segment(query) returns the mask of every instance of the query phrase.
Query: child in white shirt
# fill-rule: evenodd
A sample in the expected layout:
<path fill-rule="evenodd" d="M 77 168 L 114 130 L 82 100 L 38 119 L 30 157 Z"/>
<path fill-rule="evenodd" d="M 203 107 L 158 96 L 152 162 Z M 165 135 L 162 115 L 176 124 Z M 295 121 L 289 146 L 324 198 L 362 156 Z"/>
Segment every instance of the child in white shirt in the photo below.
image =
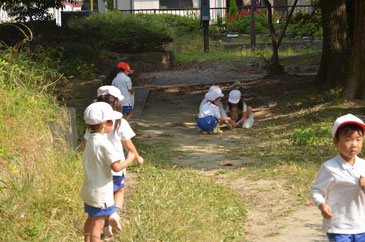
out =
<path fill-rule="evenodd" d="M 232 120 L 228 117 L 222 117 L 218 106 L 218 104 L 224 95 L 216 89 L 215 89 L 210 91 L 204 96 L 207 100 L 207 102 L 203 103 L 200 108 L 199 113 L 199 118 L 197 122 L 198 125 L 204 134 L 205 133 L 213 131 L 215 133 L 222 133 L 222 132 L 219 128 L 219 121 L 228 121 Z"/>
<path fill-rule="evenodd" d="M 111 133 L 105 134 L 107 139 L 111 142 L 116 150 L 121 153 L 123 162 L 124 158 L 123 145 L 126 150 L 134 153 L 136 157 L 136 161 L 139 166 L 143 164 L 144 160 L 139 154 L 133 143 L 131 139 L 136 135 L 126 120 L 122 118 L 115 121 Z M 124 194 L 126 169 L 125 167 L 122 171 L 118 172 L 113 172 L 113 183 L 114 199 L 116 214 L 113 214 L 110 218 L 117 220 L 119 222 L 124 202 Z M 111 86 L 101 86 L 97 91 L 97 100 L 95 101 L 108 103 L 112 107 L 114 111 L 118 111 L 121 112 L 122 108 L 122 102 L 124 98 L 121 94 L 118 88 Z M 109 226 L 107 221 L 104 231 L 104 235 L 108 237 L 112 235 L 111 227 Z M 84 136 L 86 142 L 89 138 L 90 134 L 87 129 Z"/>
<path fill-rule="evenodd" d="M 347 114 L 338 118 L 335 122 L 332 129 L 333 142 L 339 151 L 338 155 L 322 164 L 314 184 L 311 189 L 311 195 L 315 203 L 321 211 L 323 218 L 323 222 L 324 228 L 330 241 L 365 241 L 365 161 L 357 156 L 361 152 L 365 127 L 364 121 L 351 114 Z"/>
<path fill-rule="evenodd" d="M 84 237 L 85 241 L 99 241 L 101 236 L 101 232 L 107 217 L 115 212 L 114 206 L 113 189 L 112 170 L 116 172 L 123 170 L 126 167 L 135 159 L 135 155 L 131 151 L 124 162 L 120 162 L 122 156 L 106 138 L 103 134 L 111 132 L 113 125 L 113 120 L 122 118 L 122 114 L 113 110 L 110 105 L 103 102 L 98 102 L 92 104 L 87 107 L 84 113 L 84 118 L 90 132 L 90 136 L 86 145 L 82 158 L 84 169 L 84 179 L 82 187 L 81 194 L 85 207 L 85 211 L 89 214 L 84 226 Z M 111 220 L 111 227 L 121 229 L 119 224 L 115 220 Z"/>
<path fill-rule="evenodd" d="M 128 75 L 132 73 L 134 71 L 131 71 L 130 67 L 127 63 L 123 62 L 119 62 L 117 66 L 118 72 L 117 76 L 113 79 L 112 84 L 114 86 L 118 88 L 123 96 L 124 96 L 123 107 L 123 114 L 126 120 L 129 121 L 132 116 L 132 114 L 134 103 L 134 95 L 135 91 L 133 87 L 132 88 L 132 83 L 131 79 Z"/>
<path fill-rule="evenodd" d="M 226 108 L 226 111 L 228 115 L 232 120 L 232 126 L 235 127 L 250 128 L 253 126 L 254 120 L 254 114 L 253 116 L 252 108 L 245 103 L 241 98 L 241 92 L 238 90 L 233 90 L 229 93 L 228 104 Z"/>

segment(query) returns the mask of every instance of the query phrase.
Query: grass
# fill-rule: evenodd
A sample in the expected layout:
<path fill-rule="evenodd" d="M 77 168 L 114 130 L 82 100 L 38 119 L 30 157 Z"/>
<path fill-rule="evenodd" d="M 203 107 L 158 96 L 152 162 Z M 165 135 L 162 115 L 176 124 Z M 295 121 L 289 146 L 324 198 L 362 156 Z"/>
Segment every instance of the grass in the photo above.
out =
<path fill-rule="evenodd" d="M 241 229 L 246 218 L 247 209 L 243 203 L 233 191 L 216 184 L 210 179 L 190 169 L 180 169 L 171 167 L 171 159 L 176 156 L 176 152 L 172 149 L 175 145 L 170 142 L 165 142 L 148 145 L 141 140 L 136 140 L 135 144 L 146 162 L 142 167 L 132 166 L 130 170 L 140 169 L 140 177 L 137 189 L 128 204 L 124 232 L 116 238 L 125 241 L 138 240 L 136 241 L 153 240 L 192 241 L 199 237 L 201 241 L 242 240 L 243 236 Z"/>

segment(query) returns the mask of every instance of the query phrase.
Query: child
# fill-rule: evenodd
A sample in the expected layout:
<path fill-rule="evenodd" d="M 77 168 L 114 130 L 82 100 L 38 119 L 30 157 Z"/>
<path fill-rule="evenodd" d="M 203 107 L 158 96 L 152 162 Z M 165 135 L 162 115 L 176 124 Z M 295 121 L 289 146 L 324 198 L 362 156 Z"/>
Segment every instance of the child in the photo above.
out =
<path fill-rule="evenodd" d="M 128 75 L 132 73 L 134 71 L 131 71 L 130 67 L 127 63 L 123 62 L 119 62 L 117 66 L 118 73 L 116 77 L 112 80 L 112 85 L 118 88 L 123 96 L 124 96 L 123 107 L 123 114 L 126 120 L 129 121 L 132 116 L 133 107 L 134 103 L 134 95 L 135 91 L 132 87 L 132 83 L 131 79 Z"/>
<path fill-rule="evenodd" d="M 197 122 L 197 123 L 199 127 L 202 131 L 203 133 L 207 133 L 211 131 L 215 133 L 221 133 L 223 132 L 219 129 L 219 125 L 218 121 L 225 121 L 225 120 L 229 121 L 232 120 L 228 117 L 225 117 L 221 116 L 218 105 L 223 95 L 219 90 L 215 89 L 213 89 L 206 94 L 205 97 L 208 101 L 202 104 L 200 108 L 199 113 L 199 118 Z"/>
<path fill-rule="evenodd" d="M 361 159 L 357 156 L 361 151 L 362 147 L 365 125 L 363 121 L 351 114 L 347 114 L 338 118 L 333 125 L 332 131 L 333 143 L 339 151 L 338 155 L 322 164 L 314 184 L 311 189 L 311 195 L 315 203 L 319 208 L 324 218 L 323 221 L 324 228 L 330 241 L 365 241 L 365 160 Z"/>
<path fill-rule="evenodd" d="M 218 94 L 222 97 L 224 97 L 224 93 L 223 95 L 221 88 L 218 86 L 211 86 L 208 92 L 211 91 L 217 91 Z M 227 117 L 227 115 L 223 107 L 223 105 L 221 101 L 219 101 L 218 105 L 221 117 Z M 202 105 L 209 101 L 207 99 L 206 96 L 201 102 L 199 109 L 203 106 Z M 225 120 L 225 122 L 229 129 L 233 128 L 232 127 L 231 123 L 229 121 Z"/>
<path fill-rule="evenodd" d="M 125 119 L 119 119 L 115 121 L 113 128 L 111 133 L 106 134 L 107 139 L 111 142 L 116 150 L 122 154 L 122 161 L 124 158 L 123 145 L 126 150 L 134 153 L 136 157 L 136 161 L 139 166 L 143 164 L 144 160 L 138 153 L 131 139 L 135 134 L 128 123 Z M 120 93 L 119 89 L 113 86 L 101 86 L 97 91 L 97 101 L 102 102 L 108 103 L 115 111 L 121 111 L 122 109 L 121 101 L 125 98 Z M 125 184 L 124 184 L 126 169 L 121 170 L 123 171 L 117 172 L 113 172 L 114 196 L 114 201 L 116 213 L 119 215 L 114 217 L 119 220 L 120 214 L 121 214 L 124 202 L 124 190 Z M 104 235 L 108 237 L 112 235 L 111 227 L 106 222 L 106 226 L 104 230 Z M 87 130 L 84 137 L 87 142 L 90 134 Z"/>
<path fill-rule="evenodd" d="M 241 98 L 241 92 L 238 90 L 232 90 L 229 94 L 228 102 L 228 106 L 226 107 L 226 111 L 228 115 L 232 120 L 232 125 L 233 127 L 237 127 L 242 126 L 242 128 L 251 128 L 254 122 L 253 111 L 252 113 L 252 108 L 245 103 Z"/>
<path fill-rule="evenodd" d="M 123 170 L 126 167 L 135 159 L 135 155 L 130 151 L 125 162 L 120 162 L 122 157 L 120 153 L 116 151 L 111 142 L 107 140 L 104 134 L 111 132 L 113 125 L 113 120 L 120 119 L 122 114 L 113 110 L 110 105 L 103 102 L 98 102 L 92 104 L 87 107 L 84 113 L 84 118 L 90 132 L 90 136 L 86 145 L 82 158 L 84 169 L 84 179 L 81 194 L 85 207 L 85 211 L 89 214 L 84 226 L 84 237 L 85 241 L 99 241 L 104 223 L 106 218 L 115 212 L 114 206 L 112 170 L 116 172 Z M 120 228 L 120 224 L 114 219 L 109 219 L 112 226 Z"/>

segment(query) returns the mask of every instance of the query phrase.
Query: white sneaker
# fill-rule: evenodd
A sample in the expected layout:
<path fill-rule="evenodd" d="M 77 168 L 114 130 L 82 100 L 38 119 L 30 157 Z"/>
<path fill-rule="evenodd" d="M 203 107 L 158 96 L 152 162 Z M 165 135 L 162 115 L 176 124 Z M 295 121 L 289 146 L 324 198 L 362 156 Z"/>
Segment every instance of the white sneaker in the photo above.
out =
<path fill-rule="evenodd" d="M 109 217 L 108 221 L 112 228 L 114 233 L 116 229 L 120 231 L 121 231 L 121 228 L 120 217 L 116 212 L 112 214 Z"/>

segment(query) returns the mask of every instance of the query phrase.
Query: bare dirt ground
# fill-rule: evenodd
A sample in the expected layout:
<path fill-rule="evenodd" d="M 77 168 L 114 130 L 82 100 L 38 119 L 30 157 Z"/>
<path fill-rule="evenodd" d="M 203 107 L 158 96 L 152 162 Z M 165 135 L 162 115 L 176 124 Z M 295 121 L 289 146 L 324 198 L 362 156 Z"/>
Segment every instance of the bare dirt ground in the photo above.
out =
<path fill-rule="evenodd" d="M 259 141 L 255 138 L 245 134 L 244 130 L 224 130 L 224 134 L 214 135 L 203 135 L 198 132 L 196 122 L 200 102 L 210 85 L 214 83 L 219 83 L 227 98 L 232 82 L 243 79 L 237 78 L 230 80 L 232 76 L 239 77 L 240 72 L 246 80 L 257 78 L 265 73 L 254 70 L 248 71 L 236 64 L 233 68 L 222 71 L 218 68 L 198 71 L 194 68 L 182 71 L 178 70 L 161 73 L 151 73 L 140 76 L 138 82 L 138 86 L 171 86 L 167 88 L 152 89 L 140 119 L 132 121 L 134 127 L 140 134 L 138 138 L 147 143 L 166 142 L 172 144 L 176 153 L 173 164 L 179 166 L 192 168 L 212 178 L 218 183 L 235 191 L 249 207 L 247 224 L 243 229 L 248 241 L 327 241 L 325 234 L 321 229 L 321 216 L 319 210 L 310 204 L 304 205 L 297 205 L 295 198 L 285 189 L 283 181 L 262 180 L 252 180 L 237 176 L 237 172 L 222 173 L 219 169 L 243 169 L 245 164 L 259 161 L 244 157 L 235 157 L 230 156 L 228 147 L 244 147 L 245 142 L 256 142 L 261 145 Z M 246 102 L 253 107 L 255 114 L 255 122 L 259 122 L 267 116 L 273 116 L 272 108 L 279 104 L 272 93 L 279 92 L 279 88 L 284 88 L 286 92 L 298 87 L 298 81 L 291 86 L 282 87 L 280 81 L 270 80 L 242 81 L 242 88 Z M 233 166 L 221 166 L 222 161 L 232 162 Z M 203 73 L 213 73 L 215 77 L 215 82 L 211 81 L 210 76 Z M 192 86 L 181 87 L 181 83 L 185 83 Z M 301 79 L 299 82 L 305 82 L 309 79 Z M 176 83 L 177 87 L 172 87 Z"/>

